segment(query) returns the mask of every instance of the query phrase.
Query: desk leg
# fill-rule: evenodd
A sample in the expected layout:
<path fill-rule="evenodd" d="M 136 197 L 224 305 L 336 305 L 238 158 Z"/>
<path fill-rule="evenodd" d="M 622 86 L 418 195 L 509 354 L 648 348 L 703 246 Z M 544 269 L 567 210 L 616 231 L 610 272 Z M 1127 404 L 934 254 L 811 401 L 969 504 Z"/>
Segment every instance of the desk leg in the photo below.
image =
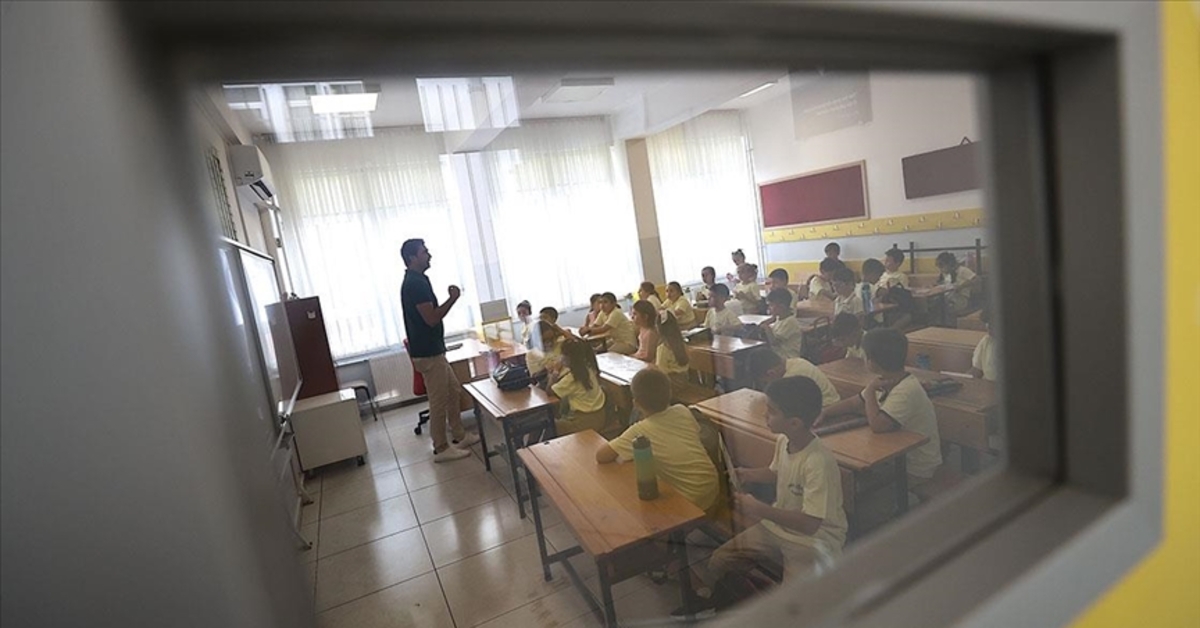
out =
<path fill-rule="evenodd" d="M 599 584 L 602 600 L 605 623 L 606 628 L 618 628 L 614 601 L 613 601 L 609 570 L 610 566 L 608 560 L 604 559 L 597 559 L 597 569 L 599 576 Z"/>
<path fill-rule="evenodd" d="M 898 516 L 906 513 L 908 509 L 908 489 L 907 472 L 906 455 L 901 455 L 896 457 L 895 466 L 895 483 L 897 514 Z"/>
<path fill-rule="evenodd" d="M 695 595 L 691 580 L 691 572 L 687 556 L 686 531 L 680 531 L 672 534 L 671 542 L 677 547 L 678 577 L 680 582 L 682 606 L 686 609 L 695 607 Z M 694 620 L 695 616 L 688 616 L 687 620 Z"/>
<path fill-rule="evenodd" d="M 537 536 L 538 546 L 543 571 L 544 581 L 551 581 L 551 575 L 546 546 L 543 524 L 537 500 L 538 493 L 535 479 L 530 473 L 526 473 L 531 508 Z"/>
<path fill-rule="evenodd" d="M 522 520 L 526 517 L 524 506 L 524 498 L 522 494 L 517 467 L 519 460 L 517 453 L 518 447 L 517 439 L 514 435 L 508 420 L 500 420 L 502 425 L 506 444 L 508 449 L 510 470 L 512 477 L 515 495 L 518 506 L 519 515 Z"/>
<path fill-rule="evenodd" d="M 488 447 L 486 436 L 486 432 L 483 417 L 479 403 L 476 401 L 473 402 L 473 410 L 478 432 L 480 436 L 480 442 L 482 449 L 486 471 L 491 471 L 490 459 L 492 455 Z"/>
<path fill-rule="evenodd" d="M 553 406 L 548 406 L 547 409 L 546 426 L 544 432 L 549 436 L 544 440 L 549 440 L 557 438 L 556 424 L 555 419 L 555 412 Z"/>

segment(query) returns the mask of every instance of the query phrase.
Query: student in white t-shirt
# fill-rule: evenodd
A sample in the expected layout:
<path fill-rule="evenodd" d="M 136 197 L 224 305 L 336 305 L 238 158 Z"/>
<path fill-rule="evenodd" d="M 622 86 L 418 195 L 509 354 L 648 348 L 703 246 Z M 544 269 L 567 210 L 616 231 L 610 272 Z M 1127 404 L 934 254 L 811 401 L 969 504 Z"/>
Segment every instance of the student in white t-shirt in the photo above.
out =
<path fill-rule="evenodd" d="M 906 274 L 900 270 L 905 258 L 905 254 L 899 249 L 894 247 L 885 252 L 884 263 L 885 270 L 877 285 L 877 289 L 885 289 L 897 285 L 909 289 L 909 280 Z"/>
<path fill-rule="evenodd" d="M 637 331 L 633 324 L 618 306 L 615 294 L 606 291 L 601 298 L 601 313 L 598 317 L 598 325 L 594 323 L 592 327 L 582 331 L 586 335 L 595 335 L 608 332 L 609 351 L 626 355 L 633 354 L 637 349 Z"/>
<path fill-rule="evenodd" d="M 738 281 L 734 288 L 733 295 L 736 300 L 741 303 L 743 314 L 761 314 L 763 310 L 763 302 L 757 278 L 758 270 L 757 266 L 752 264 L 743 264 L 738 269 Z"/>
<path fill-rule="evenodd" d="M 980 317 L 987 329 L 987 334 L 981 338 L 974 351 L 972 359 L 972 366 L 969 372 L 973 377 L 993 381 L 997 379 L 997 368 L 996 364 L 994 340 L 991 334 L 989 310 L 985 307 L 981 312 Z"/>
<path fill-rule="evenodd" d="M 784 377 L 806 377 L 814 381 L 821 390 L 822 402 L 823 407 L 832 405 L 842 400 L 839 391 L 819 368 L 804 358 L 792 358 L 785 361 L 772 351 L 756 351 L 751 353 L 748 359 L 748 370 L 755 383 L 756 389 L 763 390 L 772 383 Z"/>
<path fill-rule="evenodd" d="M 731 253 L 731 259 L 734 265 L 735 273 L 727 273 L 726 278 L 728 282 L 735 283 L 739 279 L 741 271 L 741 267 L 747 263 L 744 251 L 741 249 L 737 249 Z"/>
<path fill-rule="evenodd" d="M 802 325 L 796 318 L 792 309 L 792 298 L 790 293 L 783 289 L 777 289 L 770 292 L 767 297 L 769 313 L 772 317 L 759 325 L 769 346 L 783 359 L 797 358 L 802 356 L 804 332 Z"/>
<path fill-rule="evenodd" d="M 682 286 L 675 280 L 667 284 L 667 298 L 659 309 L 672 312 L 681 329 L 690 329 L 697 324 L 696 315 L 692 306 L 683 292 Z"/>
<path fill-rule="evenodd" d="M 696 302 L 698 306 L 702 306 L 707 303 L 712 289 L 716 284 L 716 272 L 714 267 L 710 266 L 706 266 L 701 270 L 702 285 L 698 290 L 696 294 Z"/>
<path fill-rule="evenodd" d="M 842 263 L 836 259 L 826 258 L 819 263 L 819 273 L 810 277 L 808 284 L 808 299 L 815 299 L 819 298 L 832 300 L 836 297 L 832 284 L 833 273 L 838 269 L 844 267 Z"/>
<path fill-rule="evenodd" d="M 833 288 L 835 292 L 834 307 L 835 316 L 842 313 L 860 315 L 866 313 L 860 289 L 855 279 L 854 272 L 848 268 L 843 267 L 836 270 L 833 274 Z"/>
<path fill-rule="evenodd" d="M 865 360 L 865 353 L 862 348 L 861 344 L 864 333 L 858 316 L 846 313 L 835 316 L 830 329 L 831 339 L 834 345 L 845 350 L 845 357 Z"/>
<path fill-rule="evenodd" d="M 581 328 L 581 331 L 586 330 L 593 326 L 602 311 L 601 303 L 602 299 L 602 294 L 592 294 L 589 300 L 590 306 L 589 310 L 585 318 L 584 324 Z"/>
<path fill-rule="evenodd" d="M 760 520 L 718 548 L 698 574 L 705 585 L 690 608 L 682 607 L 672 612 L 675 617 L 702 612 L 712 608 L 724 609 L 737 602 L 740 593 L 754 589 L 746 579 L 746 574 L 759 565 L 783 566 L 784 581 L 829 568 L 842 552 L 848 528 L 837 461 L 811 429 L 821 412 L 821 392 L 813 381 L 804 377 L 786 377 L 767 386 L 766 426 L 777 436 L 773 459 L 767 468 L 737 468 L 734 472 L 740 484 L 775 484 L 775 502 L 768 504 L 743 491 L 733 495 L 734 507 L 752 519 Z"/>
<path fill-rule="evenodd" d="M 940 272 L 939 284 L 953 286 L 954 290 L 945 295 L 945 302 L 949 311 L 948 314 L 956 316 L 964 312 L 969 308 L 972 294 L 979 284 L 979 278 L 970 268 L 960 264 L 954 254 L 948 251 L 944 251 L 938 255 L 935 262 Z"/>
<path fill-rule="evenodd" d="M 562 362 L 562 344 L 567 338 L 566 333 L 560 328 L 542 319 L 533 323 L 530 347 L 525 357 L 527 369 L 532 377 L 541 384 L 549 384 L 547 374 L 551 371 L 559 370 Z"/>
<path fill-rule="evenodd" d="M 532 309 L 530 301 L 524 300 L 517 304 L 516 310 L 517 318 L 521 324 L 520 343 L 528 348 L 533 330 Z"/>
<path fill-rule="evenodd" d="M 768 275 L 767 292 L 776 289 L 785 289 L 792 295 L 793 303 L 798 302 L 800 298 L 798 292 L 792 289 L 789 285 L 790 277 L 788 271 L 782 268 L 775 268 Z"/>
<path fill-rule="evenodd" d="M 723 284 L 718 284 L 713 286 L 709 296 L 709 308 L 703 325 L 715 334 L 728 335 L 741 335 L 744 330 L 744 326 L 739 319 L 738 315 L 725 305 L 729 295 L 729 288 Z"/>
<path fill-rule="evenodd" d="M 888 327 L 869 331 L 862 342 L 867 358 L 867 368 L 877 376 L 857 395 L 843 400 L 825 409 L 825 414 L 830 417 L 845 414 L 866 415 L 871 429 L 876 432 L 906 430 L 928 437 L 928 442 L 907 453 L 907 468 L 910 486 L 916 486 L 930 480 L 942 463 L 940 436 L 934 407 L 919 380 L 905 370 L 908 339 L 900 332 Z"/>
<path fill-rule="evenodd" d="M 640 284 L 638 292 L 638 300 L 647 300 L 653 305 L 656 310 L 661 309 L 662 305 L 662 302 L 657 293 L 655 285 L 651 282 L 645 281 Z"/>

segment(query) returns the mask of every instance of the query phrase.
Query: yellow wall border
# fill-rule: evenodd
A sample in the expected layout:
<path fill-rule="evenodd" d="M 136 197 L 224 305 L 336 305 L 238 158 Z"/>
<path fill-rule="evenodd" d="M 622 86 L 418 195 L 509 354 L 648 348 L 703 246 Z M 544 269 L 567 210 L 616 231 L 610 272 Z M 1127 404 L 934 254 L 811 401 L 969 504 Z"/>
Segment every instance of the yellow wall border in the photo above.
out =
<path fill-rule="evenodd" d="M 777 243 L 902 233 L 978 227 L 984 225 L 984 213 L 982 208 L 968 208 L 964 209 L 864 220 L 856 220 L 808 226 L 799 225 L 791 227 L 783 227 L 764 230 L 764 242 L 768 244 Z"/>

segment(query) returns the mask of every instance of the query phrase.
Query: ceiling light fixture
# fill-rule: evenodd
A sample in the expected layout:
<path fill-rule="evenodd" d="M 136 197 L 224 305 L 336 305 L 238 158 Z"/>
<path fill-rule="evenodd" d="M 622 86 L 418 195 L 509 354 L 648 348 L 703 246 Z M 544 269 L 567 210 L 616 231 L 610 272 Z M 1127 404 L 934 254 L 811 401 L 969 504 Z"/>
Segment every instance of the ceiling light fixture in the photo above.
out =
<path fill-rule="evenodd" d="M 774 86 L 777 82 L 772 81 L 759 86 L 748 91 L 740 95 L 738 98 L 743 98 L 748 97 L 759 92 Z"/>
<path fill-rule="evenodd" d="M 315 95 L 310 97 L 310 105 L 314 114 L 329 114 L 373 112 L 377 108 L 379 94 L 374 92 L 358 93 Z"/>
<path fill-rule="evenodd" d="M 600 78 L 564 78 L 560 80 L 559 84 L 542 98 L 543 102 L 556 103 L 582 102 L 592 100 L 616 84 L 612 77 L 602 77 Z"/>

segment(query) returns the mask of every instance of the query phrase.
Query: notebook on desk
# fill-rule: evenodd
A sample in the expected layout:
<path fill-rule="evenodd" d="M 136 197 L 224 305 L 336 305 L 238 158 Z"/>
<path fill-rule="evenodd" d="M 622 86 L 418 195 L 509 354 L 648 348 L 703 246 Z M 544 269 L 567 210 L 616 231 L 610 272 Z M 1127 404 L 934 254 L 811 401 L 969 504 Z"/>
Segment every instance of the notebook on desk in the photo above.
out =
<path fill-rule="evenodd" d="M 866 426 L 868 425 L 868 419 L 864 416 L 846 415 L 824 419 L 819 427 L 813 428 L 812 432 L 819 436 L 824 436 Z"/>
<path fill-rule="evenodd" d="M 458 343 L 453 343 L 446 346 L 446 352 L 450 352 L 459 349 L 463 347 L 463 342 L 456 342 Z"/>

